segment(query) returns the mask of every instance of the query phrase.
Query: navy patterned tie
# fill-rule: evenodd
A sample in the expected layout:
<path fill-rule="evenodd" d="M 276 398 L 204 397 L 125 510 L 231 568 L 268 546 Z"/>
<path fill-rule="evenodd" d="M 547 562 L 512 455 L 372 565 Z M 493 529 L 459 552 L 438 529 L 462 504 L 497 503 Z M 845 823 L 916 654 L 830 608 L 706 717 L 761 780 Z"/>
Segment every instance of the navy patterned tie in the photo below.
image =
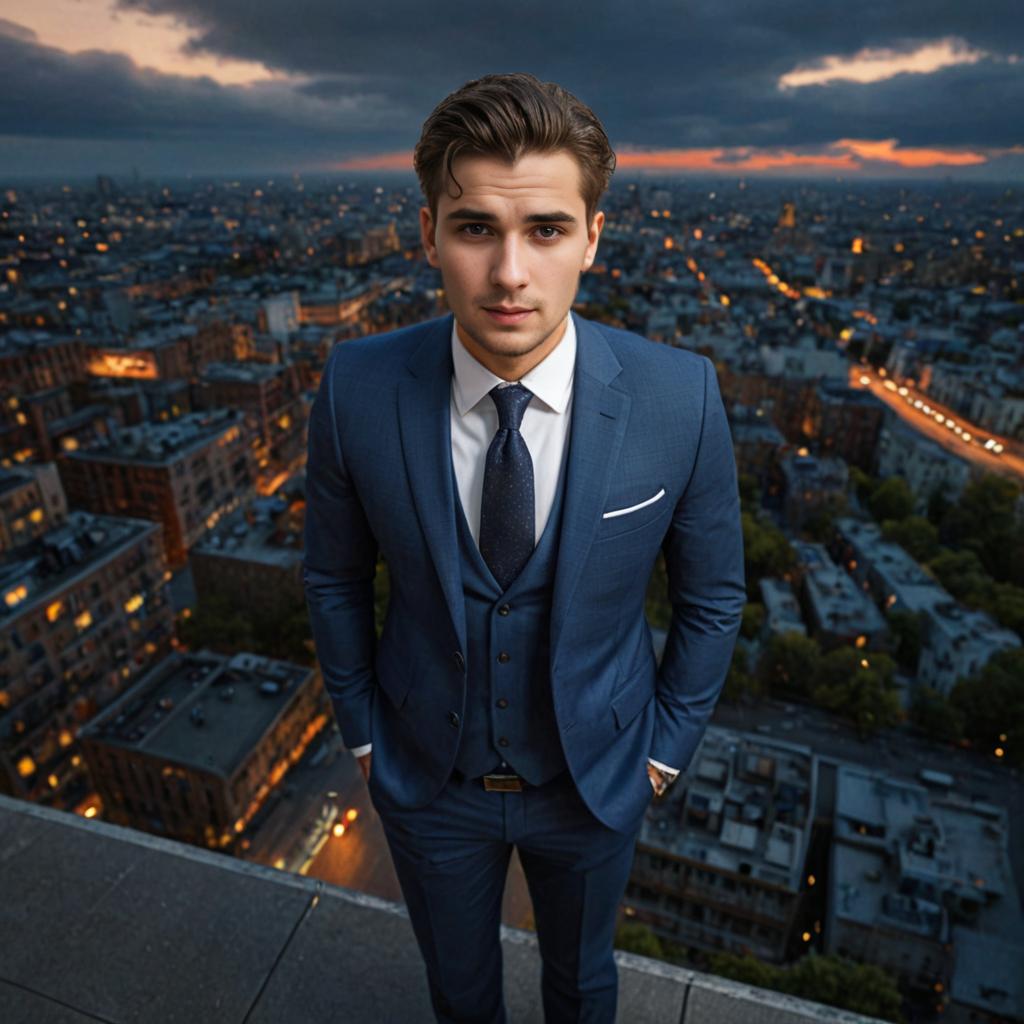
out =
<path fill-rule="evenodd" d="M 527 446 L 519 428 L 526 408 L 534 394 L 519 383 L 495 386 L 489 393 L 498 411 L 499 427 L 488 449 L 484 475 L 479 538 L 480 552 L 503 591 L 507 590 L 531 555 L 535 545 L 535 509 L 533 463 Z"/>

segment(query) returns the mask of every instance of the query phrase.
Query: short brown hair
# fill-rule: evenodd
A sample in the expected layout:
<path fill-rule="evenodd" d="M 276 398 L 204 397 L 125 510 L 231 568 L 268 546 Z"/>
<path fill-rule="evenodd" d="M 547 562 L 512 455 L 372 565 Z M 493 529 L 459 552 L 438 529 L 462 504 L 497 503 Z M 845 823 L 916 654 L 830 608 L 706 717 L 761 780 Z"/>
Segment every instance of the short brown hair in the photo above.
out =
<path fill-rule="evenodd" d="M 414 152 L 414 166 L 432 215 L 436 220 L 438 199 L 448 177 L 462 190 L 452 171 L 452 164 L 459 155 L 500 156 L 513 163 L 526 152 L 549 152 L 565 149 L 577 159 L 581 169 L 581 193 L 585 203 L 588 225 L 615 169 L 616 158 L 601 123 L 589 107 L 556 83 L 542 82 L 528 72 L 488 75 L 468 82 L 441 101 L 426 120 Z"/>

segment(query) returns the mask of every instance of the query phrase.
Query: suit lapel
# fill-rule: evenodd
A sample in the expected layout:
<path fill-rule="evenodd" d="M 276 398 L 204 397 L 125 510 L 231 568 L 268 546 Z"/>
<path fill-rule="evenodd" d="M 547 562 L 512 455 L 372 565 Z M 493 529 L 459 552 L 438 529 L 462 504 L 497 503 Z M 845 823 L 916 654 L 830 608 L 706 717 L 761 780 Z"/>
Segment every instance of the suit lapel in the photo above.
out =
<path fill-rule="evenodd" d="M 445 598 L 462 652 L 467 648 L 464 604 L 455 517 L 456 506 L 451 475 L 451 439 L 450 416 L 452 364 L 450 344 L 453 316 L 449 314 L 427 325 L 427 335 L 406 363 L 412 375 L 402 379 L 399 386 L 399 420 L 404 458 L 417 513 Z"/>
<path fill-rule="evenodd" d="M 563 509 L 551 613 L 551 668 L 554 673 L 563 623 L 605 504 L 612 466 L 616 463 L 629 415 L 630 395 L 607 386 L 622 369 L 606 340 L 594 324 L 572 312 L 577 333 L 577 345 Z M 456 500 L 451 475 L 451 444 L 450 413 L 452 365 L 450 343 L 453 318 L 450 314 L 426 325 L 424 339 L 406 363 L 411 375 L 402 379 L 399 386 L 399 422 L 403 452 L 417 515 L 441 585 L 461 650 L 466 651 L 466 625 L 456 525 Z"/>
<path fill-rule="evenodd" d="M 631 399 L 627 393 L 611 388 L 608 384 L 621 372 L 621 366 L 604 337 L 594 324 L 572 312 L 577 332 L 577 350 L 574 376 L 563 512 L 552 601 L 550 647 L 551 673 L 555 674 L 562 630 L 581 571 L 587 557 L 605 505 L 612 468 L 616 463 L 628 420 Z"/>

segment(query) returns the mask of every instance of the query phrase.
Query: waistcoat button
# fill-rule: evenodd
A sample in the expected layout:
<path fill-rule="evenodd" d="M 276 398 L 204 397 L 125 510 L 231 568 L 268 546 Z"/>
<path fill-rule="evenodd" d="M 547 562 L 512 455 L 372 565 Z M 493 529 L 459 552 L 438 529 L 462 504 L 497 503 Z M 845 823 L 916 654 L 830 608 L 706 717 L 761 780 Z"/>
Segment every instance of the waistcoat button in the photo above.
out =
<path fill-rule="evenodd" d="M 503 651 L 498 654 L 497 660 L 502 663 L 507 663 L 510 659 L 510 655 L 506 652 Z"/>

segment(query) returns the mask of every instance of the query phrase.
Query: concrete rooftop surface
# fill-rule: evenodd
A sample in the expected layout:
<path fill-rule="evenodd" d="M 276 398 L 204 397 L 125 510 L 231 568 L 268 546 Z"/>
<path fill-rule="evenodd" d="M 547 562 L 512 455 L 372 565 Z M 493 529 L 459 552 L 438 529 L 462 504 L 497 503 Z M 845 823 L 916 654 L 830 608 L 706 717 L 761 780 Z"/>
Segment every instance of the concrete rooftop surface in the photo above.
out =
<path fill-rule="evenodd" d="M 429 1024 L 432 1020 L 422 962 L 403 906 L 185 844 L 0 795 L 0 1020 L 5 1024 L 335 1024 L 350 1022 Z M 620 978 L 619 1021 L 625 1024 L 793 1024 L 800 1022 L 866 1023 L 869 1018 L 619 951 Z M 539 958 L 533 933 L 503 928 L 506 1000 L 511 1024 L 540 1024 Z"/>

